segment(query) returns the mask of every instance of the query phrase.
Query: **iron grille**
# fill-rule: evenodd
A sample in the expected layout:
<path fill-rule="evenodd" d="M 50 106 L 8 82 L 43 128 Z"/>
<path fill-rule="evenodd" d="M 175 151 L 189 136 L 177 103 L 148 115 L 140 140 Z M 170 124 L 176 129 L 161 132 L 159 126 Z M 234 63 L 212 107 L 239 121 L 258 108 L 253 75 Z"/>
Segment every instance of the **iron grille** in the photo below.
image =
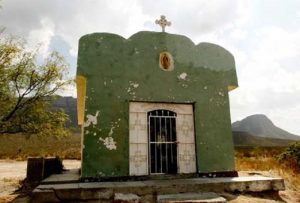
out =
<path fill-rule="evenodd" d="M 149 164 L 150 174 L 168 174 L 177 173 L 177 159 L 176 124 L 176 113 L 172 111 L 159 109 L 161 110 L 155 110 L 148 113 L 148 126 L 149 148 Z"/>

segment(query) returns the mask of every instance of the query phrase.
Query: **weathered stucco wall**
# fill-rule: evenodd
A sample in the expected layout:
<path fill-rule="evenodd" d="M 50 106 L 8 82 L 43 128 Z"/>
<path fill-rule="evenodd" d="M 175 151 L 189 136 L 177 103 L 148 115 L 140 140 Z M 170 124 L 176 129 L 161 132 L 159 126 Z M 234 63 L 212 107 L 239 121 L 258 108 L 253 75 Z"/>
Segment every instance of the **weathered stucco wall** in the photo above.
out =
<path fill-rule="evenodd" d="M 127 39 L 123 38 L 117 35 L 104 33 L 97 33 L 83 36 L 80 40 L 79 47 L 77 76 L 78 95 L 79 123 L 84 117 L 82 163 L 82 177 L 117 176 L 129 176 L 129 130 L 128 121 L 129 101 L 136 101 L 180 103 L 190 103 L 194 104 L 196 146 L 198 173 L 230 171 L 234 170 L 234 160 L 229 105 L 228 90 L 237 87 L 237 82 L 234 59 L 230 53 L 221 47 L 210 43 L 201 43 L 195 46 L 192 41 L 183 36 L 165 33 L 147 32 L 140 32 Z M 159 65 L 159 54 L 166 51 L 172 55 L 174 62 L 174 68 L 171 72 L 162 70 Z"/>

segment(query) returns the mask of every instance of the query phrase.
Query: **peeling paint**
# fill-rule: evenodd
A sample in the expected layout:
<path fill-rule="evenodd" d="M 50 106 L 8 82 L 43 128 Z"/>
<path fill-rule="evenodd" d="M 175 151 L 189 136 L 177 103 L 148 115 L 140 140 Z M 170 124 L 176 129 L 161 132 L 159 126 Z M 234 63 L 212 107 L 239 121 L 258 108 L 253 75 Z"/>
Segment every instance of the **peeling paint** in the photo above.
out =
<path fill-rule="evenodd" d="M 127 93 L 128 91 L 129 95 L 131 95 L 134 100 L 136 98 L 135 94 L 136 96 L 136 92 L 133 92 L 133 89 L 135 89 L 139 87 L 139 84 L 133 81 L 129 81 L 129 85 L 130 85 L 127 89 Z"/>
<path fill-rule="evenodd" d="M 137 48 L 134 48 L 134 50 L 135 54 L 139 54 L 139 52 Z"/>
<path fill-rule="evenodd" d="M 188 74 L 184 72 L 182 73 L 177 77 L 182 80 L 186 80 L 187 75 Z"/>
<path fill-rule="evenodd" d="M 100 171 L 101 172 L 97 172 L 98 175 L 101 176 L 105 176 L 105 173 L 104 173 Z"/>
<path fill-rule="evenodd" d="M 96 40 L 98 43 L 101 43 L 103 39 L 103 37 L 101 37 Z"/>
<path fill-rule="evenodd" d="M 94 116 L 90 114 L 89 114 L 86 116 L 87 118 L 86 122 L 84 123 L 84 127 L 87 127 L 91 125 L 91 124 L 96 125 L 97 125 L 97 118 L 99 114 L 99 111 L 97 111 L 95 115 L 96 116 Z"/>
<path fill-rule="evenodd" d="M 116 143 L 113 138 L 114 137 L 108 137 L 104 138 L 104 139 L 100 137 L 99 140 L 100 141 L 102 141 L 106 148 L 110 150 L 116 150 L 117 148 Z"/>
<path fill-rule="evenodd" d="M 182 84 L 182 87 L 187 88 L 189 86 L 186 84 Z"/>
<path fill-rule="evenodd" d="M 135 82 L 131 81 L 129 81 L 130 86 L 132 86 L 134 88 L 138 88 L 139 86 L 139 84 Z"/>
<path fill-rule="evenodd" d="M 192 43 L 187 40 L 177 40 L 177 36 L 161 35 L 157 33 L 152 33 L 138 33 L 140 37 L 126 40 L 113 37 L 104 37 L 101 46 L 96 46 L 101 36 L 111 36 L 107 34 L 94 34 L 80 40 L 80 53 L 78 57 L 78 73 L 86 78 L 86 87 L 81 98 L 84 102 L 84 94 L 90 97 L 82 104 L 82 108 L 89 109 L 84 113 L 83 126 L 90 126 L 84 129 L 85 138 L 81 144 L 85 144 L 82 162 L 82 177 L 99 176 L 110 176 L 114 170 L 114 176 L 125 176 L 129 174 L 130 167 L 128 167 L 129 151 L 129 137 L 127 136 L 130 123 L 128 121 L 129 115 L 128 102 L 134 101 L 143 102 L 192 103 L 195 109 L 194 114 L 195 121 L 200 124 L 195 129 L 197 141 L 202 143 L 196 148 L 198 168 L 199 172 L 216 170 L 233 169 L 231 153 L 231 143 L 230 134 L 226 131 L 228 122 L 223 122 L 229 118 L 227 85 L 237 85 L 233 56 L 217 46 L 204 43 L 195 49 Z M 157 56 L 162 51 L 171 51 L 178 67 L 171 73 L 164 73 L 154 69 L 153 64 L 155 58 L 149 56 Z M 128 79 L 121 80 L 116 76 L 125 73 Z M 218 149 L 213 147 L 219 140 L 223 146 Z M 217 165 L 210 161 L 211 157 L 219 161 Z M 222 153 L 226 150 L 230 152 L 225 159 Z M 95 77 L 100 72 L 106 72 L 102 77 Z M 109 161 L 106 156 L 100 156 L 107 153 L 111 155 Z M 231 67 L 230 72 L 217 72 L 228 70 L 224 67 Z M 116 45 L 116 49 L 110 49 L 111 43 Z M 96 110 L 101 111 L 95 119 Z M 92 114 L 92 120 L 88 118 L 87 114 Z M 107 70 L 107 64 L 111 64 L 111 68 Z M 205 153 L 211 156 L 200 156 Z M 123 151 L 127 153 L 125 160 Z M 116 124 L 119 118 L 123 119 Z M 88 46 L 87 50 L 81 49 Z M 224 93 L 223 97 L 218 92 Z M 147 43 L 151 46 L 143 46 Z M 97 70 L 91 68 L 97 66 Z M 126 43 L 131 41 L 135 43 Z"/>
<path fill-rule="evenodd" d="M 108 136 L 112 136 L 113 135 L 113 131 L 115 127 L 113 127 L 115 126 L 111 127 L 110 131 L 108 135 Z"/>

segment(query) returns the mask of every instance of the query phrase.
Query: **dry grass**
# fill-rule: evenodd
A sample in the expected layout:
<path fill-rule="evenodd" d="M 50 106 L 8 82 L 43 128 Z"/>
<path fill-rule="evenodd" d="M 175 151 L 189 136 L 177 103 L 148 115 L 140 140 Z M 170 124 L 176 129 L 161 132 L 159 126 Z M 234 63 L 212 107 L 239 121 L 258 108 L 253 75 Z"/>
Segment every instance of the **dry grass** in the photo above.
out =
<path fill-rule="evenodd" d="M 279 175 L 285 179 L 286 186 L 294 190 L 300 191 L 300 173 L 299 169 L 291 168 L 288 164 L 278 161 L 278 155 L 283 152 L 284 148 L 279 148 L 273 147 L 271 148 L 236 148 L 235 153 L 235 157 L 236 169 L 239 171 L 269 171 Z"/>
<path fill-rule="evenodd" d="M 45 157 L 54 156 L 58 156 L 64 159 L 80 159 L 80 135 L 73 135 L 68 137 L 60 138 L 51 137 L 43 138 L 32 136 L 28 139 L 24 136 L 20 134 L 15 135 L 0 135 L 0 159 L 26 160 L 29 157 L 39 157 L 43 156 Z"/>
<path fill-rule="evenodd" d="M 20 135 L 0 135 L 0 159 L 4 159 L 25 160 L 29 157 L 50 156 L 58 156 L 63 159 L 80 159 L 80 135 L 75 135 L 68 137 L 59 139 L 54 137 L 42 138 L 33 136 L 28 139 L 19 134 Z M 241 171 L 272 171 L 281 176 L 286 180 L 288 187 L 300 191 L 300 172 L 292 168 L 287 164 L 280 163 L 277 159 L 277 156 L 285 149 L 273 147 L 265 148 L 259 147 L 261 148 L 236 148 L 235 153 L 236 170 Z"/>

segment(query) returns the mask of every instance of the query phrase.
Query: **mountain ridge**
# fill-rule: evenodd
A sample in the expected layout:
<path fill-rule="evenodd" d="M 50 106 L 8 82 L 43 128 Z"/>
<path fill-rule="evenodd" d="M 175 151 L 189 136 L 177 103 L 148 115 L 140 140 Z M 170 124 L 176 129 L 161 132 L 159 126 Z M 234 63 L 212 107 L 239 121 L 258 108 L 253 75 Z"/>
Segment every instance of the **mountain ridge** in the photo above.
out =
<path fill-rule="evenodd" d="M 239 121 L 232 123 L 232 129 L 234 144 L 236 146 L 286 146 L 290 143 L 296 141 L 300 141 L 300 136 L 291 133 L 276 126 L 266 115 L 260 114 L 254 114 L 243 119 Z"/>
<path fill-rule="evenodd" d="M 258 137 L 271 138 L 279 139 L 292 140 L 300 140 L 300 136 L 293 134 L 274 125 L 272 121 L 265 115 L 261 114 L 256 114 L 248 116 L 240 121 L 235 121 L 237 122 L 232 123 L 232 131 L 246 132 L 250 134 Z"/>
<path fill-rule="evenodd" d="M 247 117 L 241 120 L 232 123 L 232 129 L 234 144 L 237 146 L 285 146 L 289 143 L 295 141 L 300 141 L 300 136 L 291 133 L 276 126 L 266 115 L 260 114 L 255 114 Z M 64 109 L 65 113 L 69 115 L 70 120 L 65 127 L 78 128 L 77 117 L 76 98 L 59 96 L 52 105 L 53 109 Z"/>

